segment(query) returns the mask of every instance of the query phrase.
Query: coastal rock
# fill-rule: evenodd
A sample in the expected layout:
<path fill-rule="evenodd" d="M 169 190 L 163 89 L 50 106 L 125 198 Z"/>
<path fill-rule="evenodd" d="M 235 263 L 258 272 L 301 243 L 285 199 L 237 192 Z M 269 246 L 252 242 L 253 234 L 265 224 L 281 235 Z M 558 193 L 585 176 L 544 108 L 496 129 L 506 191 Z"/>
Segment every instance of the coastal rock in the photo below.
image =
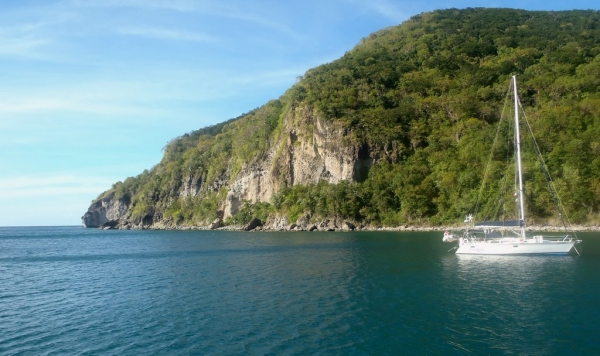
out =
<path fill-rule="evenodd" d="M 307 213 L 299 217 L 296 222 L 296 225 L 301 228 L 307 230 L 310 226 L 311 214 Z"/>
<path fill-rule="evenodd" d="M 129 203 L 126 199 L 120 198 L 116 198 L 114 192 L 113 192 L 107 196 L 97 200 L 89 207 L 87 212 L 82 217 L 82 221 L 85 227 L 92 228 L 97 228 L 104 227 L 107 223 L 116 221 L 112 227 L 116 226 L 119 220 L 123 219 L 128 215 Z"/>
<path fill-rule="evenodd" d="M 286 228 L 289 224 L 287 217 L 288 216 L 272 216 L 274 217 L 269 217 L 265 225 L 271 230 L 285 230 Z"/>
<path fill-rule="evenodd" d="M 317 229 L 320 231 L 335 231 L 338 227 L 335 222 L 335 220 L 326 219 L 317 225 Z"/>
<path fill-rule="evenodd" d="M 218 229 L 219 228 L 223 226 L 222 219 L 218 218 L 217 218 L 209 225 L 209 229 L 212 230 Z"/>
<path fill-rule="evenodd" d="M 241 229 L 244 231 L 250 231 L 256 228 L 257 227 L 262 225 L 262 222 L 257 218 L 255 218 L 252 220 L 246 225 Z"/>
<path fill-rule="evenodd" d="M 102 224 L 99 228 L 105 230 L 114 229 L 119 225 L 120 221 L 118 220 L 111 220 Z"/>
<path fill-rule="evenodd" d="M 354 231 L 355 229 L 355 225 L 352 223 L 348 221 L 345 221 L 341 224 L 341 228 L 339 228 L 343 231 Z"/>

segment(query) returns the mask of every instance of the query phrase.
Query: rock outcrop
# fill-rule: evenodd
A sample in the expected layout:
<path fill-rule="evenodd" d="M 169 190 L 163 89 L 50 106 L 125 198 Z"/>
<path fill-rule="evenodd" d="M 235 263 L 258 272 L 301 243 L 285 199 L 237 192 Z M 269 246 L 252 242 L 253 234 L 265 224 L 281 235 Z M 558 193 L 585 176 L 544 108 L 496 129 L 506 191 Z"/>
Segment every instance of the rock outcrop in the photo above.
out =
<path fill-rule="evenodd" d="M 253 203 L 270 201 L 271 197 L 283 187 L 299 184 L 315 184 L 322 180 L 332 183 L 337 183 L 343 180 L 354 181 L 359 180 L 371 166 L 374 160 L 368 147 L 352 143 L 350 132 L 338 122 L 325 120 L 316 110 L 306 105 L 301 105 L 288 111 L 285 115 L 283 123 L 283 132 L 278 140 L 251 162 L 244 164 L 235 177 L 231 178 L 231 169 L 227 169 L 222 175 L 213 180 L 210 186 L 205 186 L 206 176 L 205 172 L 191 172 L 180 180 L 178 195 L 182 198 L 200 196 L 205 192 L 216 191 L 226 188 L 227 195 L 221 206 L 223 212 L 222 219 L 230 217 L 240 209 L 245 200 Z M 117 198 L 114 192 L 94 202 L 82 218 L 83 223 L 86 227 L 131 228 L 169 228 L 175 226 L 158 215 L 149 214 L 140 219 L 131 219 L 130 205 L 128 201 Z M 284 225 L 277 221 L 274 225 L 274 229 L 284 229 L 290 225 L 287 221 Z M 221 223 L 208 223 L 207 228 L 219 228 Z M 310 229 L 301 224 L 296 224 L 304 229 Z"/>
<path fill-rule="evenodd" d="M 348 130 L 338 123 L 324 120 L 316 111 L 305 106 L 300 106 L 287 114 L 284 124 L 284 134 L 280 141 L 253 163 L 244 166 L 238 175 L 228 187 L 228 193 L 224 208 L 225 218 L 229 217 L 237 212 L 243 201 L 258 202 L 270 200 L 271 196 L 284 186 L 315 184 L 322 180 L 332 183 L 337 183 L 343 180 L 355 181 L 361 178 L 372 165 L 374 160 L 371 156 L 368 147 L 341 143 L 352 139 Z"/>
<path fill-rule="evenodd" d="M 128 202 L 123 199 L 116 198 L 114 193 L 95 201 L 81 219 L 86 227 L 99 228 L 107 228 L 105 227 L 115 228 L 123 218 L 127 216 L 129 207 Z"/>

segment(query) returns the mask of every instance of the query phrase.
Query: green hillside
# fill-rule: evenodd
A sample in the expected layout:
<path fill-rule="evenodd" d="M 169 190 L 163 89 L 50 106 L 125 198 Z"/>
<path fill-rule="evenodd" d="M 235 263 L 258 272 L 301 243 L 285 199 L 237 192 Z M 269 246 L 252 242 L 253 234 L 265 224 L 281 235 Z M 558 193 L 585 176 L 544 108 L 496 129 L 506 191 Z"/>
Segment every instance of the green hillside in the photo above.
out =
<path fill-rule="evenodd" d="M 303 105 L 315 109 L 326 119 L 342 124 L 348 131 L 347 141 L 339 144 L 361 146 L 361 154 L 372 158 L 374 165 L 357 176 L 355 181 L 284 186 L 267 202 L 245 205 L 229 222 L 243 223 L 258 215 L 263 220 L 270 214 L 287 214 L 291 222 L 308 212 L 315 217 L 340 217 L 372 225 L 425 224 L 455 223 L 474 209 L 511 75 L 519 75 L 520 96 L 536 138 L 570 218 L 575 222 L 599 222 L 600 192 L 600 13 L 593 11 L 534 12 L 509 9 L 450 9 L 418 15 L 396 27 L 387 28 L 369 36 L 338 60 L 312 69 L 280 98 L 235 119 L 183 135 L 166 145 L 163 160 L 152 169 L 115 185 L 97 199 L 118 198 L 130 205 L 128 218 L 140 221 L 149 216 L 182 225 L 206 224 L 217 216 L 228 189 L 221 182 L 233 181 L 245 163 L 263 159 L 266 150 L 280 142 L 285 115 L 293 108 Z M 536 160 L 525 165 L 527 205 L 531 217 L 536 223 L 554 219 L 553 205 L 542 173 L 535 173 Z M 501 186 L 501 174 L 509 164 L 505 150 L 494 155 L 490 187 Z M 182 197 L 180 193 L 188 175 L 203 182 L 201 191 L 193 196 Z M 489 192 L 482 205 L 482 212 L 491 212 L 499 197 Z"/>

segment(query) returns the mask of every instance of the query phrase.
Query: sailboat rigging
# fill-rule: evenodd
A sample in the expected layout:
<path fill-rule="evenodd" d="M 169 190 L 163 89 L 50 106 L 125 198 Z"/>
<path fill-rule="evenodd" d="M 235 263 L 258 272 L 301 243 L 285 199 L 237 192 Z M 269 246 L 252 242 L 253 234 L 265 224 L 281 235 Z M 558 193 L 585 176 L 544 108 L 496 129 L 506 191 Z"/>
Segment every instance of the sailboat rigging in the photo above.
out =
<path fill-rule="evenodd" d="M 526 236 L 526 223 L 524 195 L 523 168 L 522 164 L 519 109 L 519 101 L 517 87 L 517 79 L 514 75 L 511 81 L 513 90 L 514 108 L 514 133 L 515 137 L 514 146 L 516 165 L 516 181 L 517 219 L 500 221 L 487 221 L 473 222 L 475 217 L 471 214 L 467 215 L 465 221 L 465 228 L 462 234 L 445 231 L 443 241 L 448 242 L 459 241 L 456 250 L 456 254 L 512 255 L 554 254 L 563 255 L 573 250 L 579 255 L 576 245 L 580 244 L 581 240 L 568 234 L 558 237 L 551 237 L 540 235 L 535 235 L 530 237 Z M 536 153 L 540 158 L 549 187 L 553 187 L 538 147 L 532 135 Z M 566 231 L 566 226 L 559 208 L 559 217 Z M 552 192 L 552 197 L 558 207 L 554 194 Z M 528 129 L 531 135 L 531 129 L 528 125 Z"/>

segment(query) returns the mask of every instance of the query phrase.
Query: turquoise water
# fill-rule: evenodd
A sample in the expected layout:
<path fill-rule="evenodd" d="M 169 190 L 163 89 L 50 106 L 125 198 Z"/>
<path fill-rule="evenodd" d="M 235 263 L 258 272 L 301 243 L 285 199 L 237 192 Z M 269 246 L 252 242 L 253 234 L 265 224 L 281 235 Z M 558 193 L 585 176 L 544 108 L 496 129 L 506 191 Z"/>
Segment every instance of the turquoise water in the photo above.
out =
<path fill-rule="evenodd" d="M 442 233 L 318 233 L 314 232 L 260 233 L 189 231 L 103 231 L 74 227 L 0 228 L 0 355 L 150 355 L 313 354 L 336 355 L 515 354 L 535 355 L 600 354 L 597 323 L 600 318 L 600 234 L 578 234 L 584 241 L 584 256 L 489 257 L 459 256 L 446 252 L 452 246 L 441 242 Z"/>

